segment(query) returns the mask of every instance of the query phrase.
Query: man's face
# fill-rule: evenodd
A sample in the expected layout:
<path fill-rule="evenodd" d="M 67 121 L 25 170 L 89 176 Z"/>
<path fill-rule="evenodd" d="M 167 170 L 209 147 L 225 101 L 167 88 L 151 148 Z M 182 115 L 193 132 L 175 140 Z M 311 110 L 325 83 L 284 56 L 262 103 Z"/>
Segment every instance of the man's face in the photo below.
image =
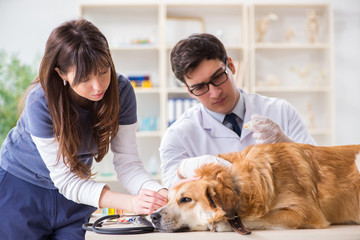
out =
<path fill-rule="evenodd" d="M 228 62 L 227 76 L 228 78 L 225 82 L 218 86 L 215 86 L 209 83 L 209 90 L 202 95 L 196 96 L 189 91 L 189 89 L 193 89 L 200 85 L 200 84 L 207 83 L 217 77 L 218 75 L 223 74 L 226 69 L 226 64 L 218 59 L 213 59 L 209 60 L 205 59 L 194 69 L 188 72 L 184 77 L 188 88 L 187 88 L 191 96 L 197 99 L 201 103 L 209 110 L 214 112 L 226 114 L 231 112 L 236 105 L 240 95 L 239 91 L 236 87 L 233 75 L 235 73 L 235 69 L 231 59 L 229 57 Z"/>

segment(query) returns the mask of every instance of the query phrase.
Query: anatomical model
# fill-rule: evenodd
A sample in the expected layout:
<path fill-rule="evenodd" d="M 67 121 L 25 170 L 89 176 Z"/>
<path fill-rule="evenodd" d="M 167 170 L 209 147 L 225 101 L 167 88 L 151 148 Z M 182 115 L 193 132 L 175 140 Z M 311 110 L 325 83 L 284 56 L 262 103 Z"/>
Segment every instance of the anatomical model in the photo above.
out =
<path fill-rule="evenodd" d="M 269 22 L 272 20 L 278 20 L 278 15 L 274 14 L 275 13 L 271 13 L 269 14 L 263 18 L 257 21 L 256 29 L 258 34 L 257 40 L 255 41 L 259 42 L 262 42 L 266 33 L 268 29 Z"/>
<path fill-rule="evenodd" d="M 309 9 L 308 11 L 307 9 L 307 23 L 308 39 L 310 43 L 313 43 L 317 41 L 318 28 L 319 28 L 317 12 L 313 9 Z"/>

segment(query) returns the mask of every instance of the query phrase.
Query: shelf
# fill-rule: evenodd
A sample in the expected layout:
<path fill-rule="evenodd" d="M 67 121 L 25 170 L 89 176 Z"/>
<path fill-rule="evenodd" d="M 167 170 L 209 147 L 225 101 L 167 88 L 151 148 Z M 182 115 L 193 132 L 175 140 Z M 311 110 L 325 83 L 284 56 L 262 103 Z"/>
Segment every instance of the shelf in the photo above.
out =
<path fill-rule="evenodd" d="M 255 49 L 276 49 L 280 50 L 282 49 L 286 50 L 291 49 L 297 50 L 295 49 L 303 50 L 310 49 L 308 50 L 315 49 L 313 50 L 322 49 L 329 49 L 330 47 L 331 46 L 327 43 L 256 43 L 255 45 Z"/>
<path fill-rule="evenodd" d="M 326 7 L 329 5 L 325 3 L 306 3 L 306 2 L 304 3 L 267 3 L 256 3 L 252 5 L 258 8 L 264 7 L 263 8 L 275 7 L 278 8 L 296 8 L 303 7 L 301 8 L 316 7 Z"/>
<path fill-rule="evenodd" d="M 158 45 L 150 44 L 123 44 L 123 45 L 116 47 L 110 47 L 110 50 L 113 51 L 141 51 L 148 50 L 157 51 L 159 50 L 159 46 Z"/>
<path fill-rule="evenodd" d="M 138 9 L 136 8 L 145 8 L 146 11 L 149 8 L 157 8 L 159 5 L 156 3 L 147 3 L 135 2 L 135 1 L 132 3 L 120 3 L 122 4 L 107 2 L 106 1 L 102 3 L 87 3 L 81 4 L 80 8 L 82 9 L 86 9 L 93 8 L 94 10 L 101 11 L 102 7 L 104 9 L 109 9 L 109 8 L 113 9 L 122 8 L 120 9 L 128 8 L 132 8 L 136 10 Z"/>
<path fill-rule="evenodd" d="M 162 135 L 160 131 L 138 131 L 136 134 L 137 137 L 143 137 L 141 138 L 148 137 L 161 137 L 161 135 Z"/>
<path fill-rule="evenodd" d="M 153 88 L 134 88 L 135 93 L 138 94 L 160 94 L 161 91 L 160 88 L 156 87 L 151 87 Z"/>
<path fill-rule="evenodd" d="M 166 9 L 166 13 L 165 15 L 166 19 L 165 23 L 166 41 L 168 48 L 181 39 L 188 37 L 191 33 L 207 32 L 215 35 L 226 45 L 240 47 L 244 44 L 245 29 L 243 25 L 246 20 L 246 9 L 243 4 L 231 3 L 221 2 L 223 3 L 211 3 L 203 4 L 199 3 L 169 4 L 165 4 Z"/>
<path fill-rule="evenodd" d="M 244 46 L 240 44 L 229 44 L 225 46 L 226 50 L 244 50 Z M 166 47 L 167 50 L 171 50 L 174 46 L 173 44 L 168 44 Z"/>
<path fill-rule="evenodd" d="M 169 88 L 168 90 L 168 94 L 188 94 L 188 92 L 185 87 L 176 87 L 178 88 L 174 87 L 176 88 Z"/>
<path fill-rule="evenodd" d="M 243 50 L 244 48 L 244 46 L 243 45 L 229 44 L 225 46 L 226 50 Z"/>
<path fill-rule="evenodd" d="M 327 86 L 325 87 L 307 87 L 295 86 L 291 87 L 279 86 L 273 87 L 267 86 L 263 86 L 265 87 L 254 87 L 253 90 L 255 92 L 274 92 L 272 93 L 281 92 L 291 92 L 296 93 L 296 92 L 300 93 L 315 92 L 328 92 L 332 89 L 331 88 Z"/>

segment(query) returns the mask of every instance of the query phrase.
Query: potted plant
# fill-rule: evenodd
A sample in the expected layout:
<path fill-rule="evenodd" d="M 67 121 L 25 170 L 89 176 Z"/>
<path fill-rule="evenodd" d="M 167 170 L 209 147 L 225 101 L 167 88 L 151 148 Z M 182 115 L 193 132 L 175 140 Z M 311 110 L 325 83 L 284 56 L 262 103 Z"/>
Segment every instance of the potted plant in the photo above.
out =
<path fill-rule="evenodd" d="M 31 82 L 37 75 L 37 70 L 35 70 L 35 66 L 31 66 L 27 64 L 22 63 L 16 54 L 9 56 L 4 50 L 0 50 L 0 118 L 0 146 L 11 128 L 15 126 L 19 116 L 18 105 L 20 99 L 22 95 Z"/>

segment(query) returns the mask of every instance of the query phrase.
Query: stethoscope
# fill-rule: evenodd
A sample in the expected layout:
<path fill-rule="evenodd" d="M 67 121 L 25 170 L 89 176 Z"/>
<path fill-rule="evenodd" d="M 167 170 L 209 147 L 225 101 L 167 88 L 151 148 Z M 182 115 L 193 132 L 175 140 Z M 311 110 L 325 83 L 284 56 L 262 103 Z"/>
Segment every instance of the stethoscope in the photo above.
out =
<path fill-rule="evenodd" d="M 148 216 L 143 214 L 125 215 L 116 214 L 114 215 L 109 215 L 101 217 L 93 223 L 84 223 L 81 228 L 87 231 L 92 231 L 101 234 L 111 234 L 118 235 L 135 234 L 139 234 L 153 232 L 154 230 L 153 224 L 144 217 Z M 136 217 L 132 222 L 121 223 L 123 222 L 111 222 L 117 224 L 122 224 L 135 225 L 131 227 L 110 228 L 106 228 L 103 224 L 112 220 L 119 218 L 123 218 L 126 217 Z"/>

